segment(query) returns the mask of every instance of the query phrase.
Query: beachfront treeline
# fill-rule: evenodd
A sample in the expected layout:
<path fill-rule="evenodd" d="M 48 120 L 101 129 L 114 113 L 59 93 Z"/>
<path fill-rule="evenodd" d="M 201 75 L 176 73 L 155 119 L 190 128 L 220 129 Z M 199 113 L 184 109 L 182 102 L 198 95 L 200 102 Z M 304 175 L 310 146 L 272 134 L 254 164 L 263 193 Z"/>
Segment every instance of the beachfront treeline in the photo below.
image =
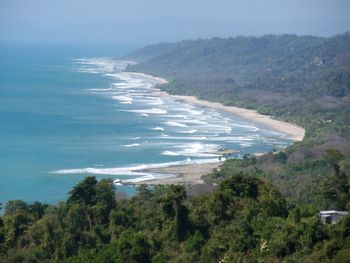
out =
<path fill-rule="evenodd" d="M 213 192 L 188 197 L 185 187 L 177 185 L 157 186 L 153 189 L 140 187 L 138 194 L 129 199 L 117 199 L 111 179 L 98 181 L 93 177 L 87 177 L 75 186 L 69 194 L 67 201 L 51 206 L 36 202 L 31 205 L 19 200 L 7 202 L 3 216 L 0 219 L 0 262 L 158 262 L 331 262 L 347 262 L 350 257 L 350 216 L 343 217 L 335 226 L 322 224 L 318 215 L 319 209 L 333 207 L 339 209 L 350 208 L 349 177 L 340 165 L 342 156 L 337 151 L 329 151 L 323 159 L 334 169 L 327 178 L 327 184 L 321 184 L 315 191 L 318 202 L 300 206 L 287 201 L 274 186 L 260 177 L 242 173 L 233 174 L 225 167 L 211 175 L 226 177 Z M 253 161 L 247 158 L 241 163 Z"/>

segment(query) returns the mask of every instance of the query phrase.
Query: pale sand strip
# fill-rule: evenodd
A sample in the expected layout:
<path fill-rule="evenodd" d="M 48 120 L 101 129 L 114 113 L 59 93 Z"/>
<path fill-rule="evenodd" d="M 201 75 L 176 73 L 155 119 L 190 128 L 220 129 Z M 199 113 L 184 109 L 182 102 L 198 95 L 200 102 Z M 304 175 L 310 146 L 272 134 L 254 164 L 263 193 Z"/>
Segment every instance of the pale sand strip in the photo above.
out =
<path fill-rule="evenodd" d="M 217 162 L 215 163 L 210 163 L 192 164 L 172 166 L 159 168 L 149 169 L 145 170 L 148 172 L 158 173 L 173 174 L 177 176 L 175 177 L 162 179 L 158 179 L 150 180 L 134 183 L 132 184 L 139 185 L 145 184 L 150 185 L 157 185 L 180 184 L 190 184 L 188 185 L 196 184 L 200 184 L 204 183 L 202 176 L 211 172 L 214 168 L 218 168 L 223 162 Z"/>
<path fill-rule="evenodd" d="M 160 84 L 167 84 L 168 82 L 167 80 L 163 78 L 157 77 L 143 73 L 135 72 L 124 72 L 132 76 L 146 78 L 153 80 L 159 83 Z"/>

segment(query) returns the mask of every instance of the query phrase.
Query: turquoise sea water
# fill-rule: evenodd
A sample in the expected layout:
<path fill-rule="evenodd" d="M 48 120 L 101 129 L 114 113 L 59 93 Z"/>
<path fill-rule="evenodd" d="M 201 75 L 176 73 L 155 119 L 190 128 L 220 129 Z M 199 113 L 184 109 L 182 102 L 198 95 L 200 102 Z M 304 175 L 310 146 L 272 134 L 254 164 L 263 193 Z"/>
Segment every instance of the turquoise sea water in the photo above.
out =
<path fill-rule="evenodd" d="M 88 174 L 92 174 L 100 178 L 107 177 L 134 180 L 165 176 L 144 172 L 143 168 L 163 166 L 180 163 L 203 162 L 217 161 L 216 150 L 222 148 L 240 149 L 240 153 L 235 157 L 248 153 L 266 152 L 276 148 L 285 147 L 293 142 L 283 135 L 225 113 L 192 105 L 166 97 L 160 97 L 155 86 L 155 80 L 125 72 L 127 63 L 107 57 L 98 57 L 98 52 L 91 55 L 81 52 L 60 53 L 50 50 L 22 53 L 16 50 L 9 52 L 1 52 L 0 67 L 0 203 L 12 199 L 22 199 L 29 202 L 36 200 L 49 203 L 55 203 L 66 198 L 68 192 L 74 184 Z M 132 194 L 136 191 L 134 187 L 118 185 L 119 190 Z"/>

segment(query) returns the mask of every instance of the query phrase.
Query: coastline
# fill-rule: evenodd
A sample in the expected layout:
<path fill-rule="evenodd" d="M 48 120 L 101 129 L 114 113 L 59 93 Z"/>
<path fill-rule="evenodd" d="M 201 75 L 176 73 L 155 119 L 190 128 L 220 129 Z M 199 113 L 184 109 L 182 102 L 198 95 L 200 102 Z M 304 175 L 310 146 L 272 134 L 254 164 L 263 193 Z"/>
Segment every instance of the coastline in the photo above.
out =
<path fill-rule="evenodd" d="M 247 120 L 264 125 L 265 126 L 271 128 L 280 132 L 287 135 L 287 137 L 295 141 L 302 141 L 305 135 L 305 130 L 301 127 L 294 124 L 289 123 L 274 119 L 270 116 L 261 114 L 254 110 L 236 107 L 234 106 L 227 106 L 220 103 L 201 100 L 194 96 L 176 95 L 171 95 L 167 94 L 167 96 L 170 96 L 175 99 L 185 101 L 194 104 L 219 110 L 227 112 L 232 114 L 237 115 Z"/>
<path fill-rule="evenodd" d="M 234 106 L 227 106 L 217 102 L 212 102 L 198 99 L 194 96 L 176 95 L 172 95 L 164 91 L 160 90 L 156 93 L 160 96 L 165 96 L 173 98 L 176 100 L 184 101 L 193 104 L 226 112 L 265 126 L 284 134 L 290 139 L 297 141 L 302 141 L 305 135 L 305 129 L 297 125 L 273 119 L 272 116 L 263 115 L 254 110 L 236 107 Z M 223 161 L 219 161 L 214 163 L 190 164 L 179 165 L 157 168 L 146 169 L 147 172 L 170 174 L 174 175 L 174 177 L 159 179 L 152 179 L 128 184 L 139 185 L 145 185 L 143 184 L 152 185 L 185 184 L 204 184 L 202 177 L 210 172 L 214 169 L 219 169 Z M 154 80 L 160 85 L 169 83 L 166 79 L 138 72 L 125 72 L 133 76 L 146 78 Z"/>
<path fill-rule="evenodd" d="M 271 116 L 260 114 L 256 110 L 241 108 L 233 106 L 228 106 L 217 102 L 213 102 L 201 100 L 194 96 L 180 95 L 172 95 L 164 91 L 159 91 L 158 94 L 160 96 L 166 96 L 182 101 L 201 106 L 215 109 L 236 115 L 253 122 L 258 123 L 287 135 L 287 138 L 291 139 L 295 141 L 302 141 L 305 135 L 305 129 L 295 124 L 289 123 L 275 119 Z M 160 85 L 169 83 L 165 78 L 157 77 L 143 73 L 133 72 L 126 72 L 129 74 L 150 79 L 157 81 Z"/>

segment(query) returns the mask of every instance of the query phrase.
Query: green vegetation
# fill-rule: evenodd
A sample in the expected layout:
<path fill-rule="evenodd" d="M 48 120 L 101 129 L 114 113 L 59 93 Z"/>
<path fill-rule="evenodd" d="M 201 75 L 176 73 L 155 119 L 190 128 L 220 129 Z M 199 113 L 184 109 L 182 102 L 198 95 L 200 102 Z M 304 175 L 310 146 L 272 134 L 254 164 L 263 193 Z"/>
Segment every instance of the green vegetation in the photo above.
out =
<path fill-rule="evenodd" d="M 334 225 L 323 225 L 317 214 L 320 209 L 350 210 L 350 33 L 330 38 L 302 37 L 291 35 L 184 41 L 180 43 L 155 45 L 139 50 L 127 56 L 141 63 L 130 68 L 164 77 L 172 81 L 160 87 L 170 93 L 195 95 L 200 98 L 253 109 L 280 119 L 297 123 L 306 128 L 306 138 L 281 152 L 273 152 L 260 156 L 245 156 L 241 159 L 229 159 L 217 170 L 206 176 L 207 186 L 203 185 L 195 190 L 181 186 L 158 186 L 154 188 L 140 187 L 138 194 L 129 199 L 115 199 L 116 193 L 111 180 L 98 181 L 93 177 L 87 177 L 72 189 L 67 200 L 57 205 L 48 205 L 36 202 L 30 205 L 20 200 L 7 202 L 0 220 L 0 262 L 150 262 L 154 263 L 171 262 L 350 262 L 350 214 Z"/>
<path fill-rule="evenodd" d="M 245 164 L 243 168 L 239 160 L 228 161 L 224 166 L 236 171 L 257 169 L 259 176 L 263 176 L 273 182 L 287 198 L 299 203 L 307 203 L 314 198 L 313 190 L 317 184 L 324 183 L 332 167 L 325 162 L 324 157 L 326 149 L 336 149 L 344 155 L 344 163 L 349 163 L 350 153 L 350 32 L 328 38 L 290 35 L 254 37 L 241 37 L 224 39 L 216 38 L 205 40 L 185 41 L 178 43 L 164 44 L 146 47 L 132 53 L 127 58 L 141 62 L 137 65 L 130 67 L 130 70 L 140 71 L 163 77 L 170 80 L 169 84 L 160 86 L 165 91 L 175 94 L 194 95 L 202 99 L 240 107 L 255 109 L 260 113 L 271 115 L 278 119 L 299 124 L 307 130 L 304 141 L 295 144 L 281 153 L 273 153 L 257 158 L 257 164 Z"/>
<path fill-rule="evenodd" d="M 188 198 L 185 187 L 173 185 L 165 187 L 160 185 L 152 189 L 141 187 L 138 194 L 132 198 L 116 201 L 112 180 L 102 180 L 98 182 L 94 177 L 87 177 L 70 192 L 68 200 L 56 206 L 50 206 L 39 203 L 27 204 L 22 201 L 11 201 L 6 204 L 4 215 L 0 219 L 0 262 L 282 262 L 348 262 L 350 255 L 350 216 L 345 217 L 335 225 L 323 225 L 317 215 L 318 209 L 312 204 L 297 206 L 287 202 L 283 196 L 265 180 L 248 174 L 237 173 L 221 182 L 217 189 L 208 194 Z M 321 202 L 334 202 L 341 209 L 350 204 L 350 196 L 348 184 L 338 189 L 336 184 L 342 185 L 344 178 L 348 178 L 339 167 L 339 159 L 333 163 L 338 170 L 328 178 L 331 189 L 326 185 L 322 185 L 316 190 Z M 225 167 L 214 176 L 232 174 Z M 241 162 L 252 162 L 250 158 Z M 340 195 L 334 199 L 333 194 Z"/>

